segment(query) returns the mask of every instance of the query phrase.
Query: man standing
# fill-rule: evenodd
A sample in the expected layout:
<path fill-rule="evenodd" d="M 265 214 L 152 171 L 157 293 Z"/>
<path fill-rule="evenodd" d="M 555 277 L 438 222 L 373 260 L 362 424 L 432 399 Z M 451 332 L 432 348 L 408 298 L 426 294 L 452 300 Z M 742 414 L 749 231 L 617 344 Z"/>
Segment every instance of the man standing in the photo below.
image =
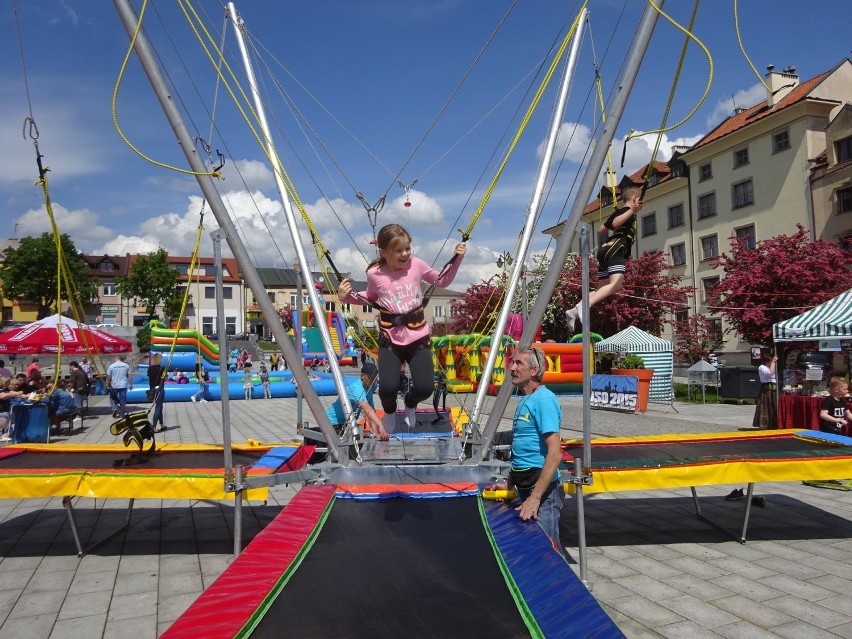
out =
<path fill-rule="evenodd" d="M 40 370 L 39 363 L 39 358 L 35 356 L 31 358 L 31 363 L 27 366 L 26 371 L 26 375 L 27 379 L 31 379 L 33 376 L 32 372 L 35 370 Z"/>
<path fill-rule="evenodd" d="M 357 420 L 358 413 L 363 413 L 376 439 L 388 440 L 389 436 L 384 427 L 374 408 L 374 394 L 377 385 L 378 369 L 375 364 L 369 363 L 362 366 L 360 373 L 360 383 L 356 382 L 348 383 L 346 391 Z M 346 421 L 342 402 L 339 397 L 327 410 L 327 414 L 332 425 L 338 429 L 345 425 Z"/>
<path fill-rule="evenodd" d="M 555 394 L 542 384 L 542 377 L 546 369 L 544 353 L 538 348 L 530 348 L 525 350 L 515 351 L 510 371 L 512 382 L 523 394 L 513 417 L 513 438 L 511 450 L 512 469 L 505 488 L 517 490 L 520 504 L 516 509 L 524 522 L 535 518 L 560 552 L 564 553 L 559 534 L 559 522 L 564 496 L 563 486 L 559 478 L 558 466 L 562 458 L 560 434 L 561 408 Z"/>
<path fill-rule="evenodd" d="M 116 356 L 113 362 L 108 368 L 106 372 L 108 381 L 110 388 L 110 398 L 113 409 L 113 417 L 124 417 L 126 410 L 126 398 L 128 388 L 132 389 L 132 383 L 130 380 L 130 366 L 125 362 L 126 356 L 122 354 Z"/>
<path fill-rule="evenodd" d="M 87 375 L 76 361 L 72 361 L 69 365 L 70 373 L 70 379 L 74 395 L 76 409 L 81 410 L 83 406 L 84 398 L 88 394 L 89 386 L 89 380 Z"/>

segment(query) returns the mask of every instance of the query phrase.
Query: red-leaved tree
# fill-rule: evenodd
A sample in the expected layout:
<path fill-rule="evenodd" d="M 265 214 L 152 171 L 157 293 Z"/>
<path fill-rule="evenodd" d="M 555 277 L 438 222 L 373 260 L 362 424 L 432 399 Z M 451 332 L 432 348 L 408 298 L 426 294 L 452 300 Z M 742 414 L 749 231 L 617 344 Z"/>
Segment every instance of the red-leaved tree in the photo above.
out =
<path fill-rule="evenodd" d="M 453 320 L 449 330 L 455 334 L 466 334 L 487 332 L 493 328 L 495 316 L 504 301 L 505 281 L 504 276 L 494 276 L 487 280 L 472 284 L 465 290 L 461 297 L 451 302 Z"/>
<path fill-rule="evenodd" d="M 715 260 L 714 267 L 721 267 L 724 273 L 719 285 L 708 291 L 707 304 L 716 308 L 734 330 L 745 340 L 753 344 L 768 345 L 772 340 L 772 325 L 801 313 L 836 296 L 852 287 L 852 274 L 848 269 L 850 256 L 833 243 L 822 241 L 811 241 L 807 230 L 797 223 L 797 232 L 791 235 L 779 235 L 757 243 L 756 248 L 749 248 L 747 239 L 732 237 L 730 255 L 724 253 Z"/>
<path fill-rule="evenodd" d="M 678 321 L 672 322 L 676 336 L 674 348 L 675 355 L 680 359 L 692 363 L 697 362 L 702 356 L 720 349 L 723 343 L 717 336 L 710 321 L 702 314 L 697 314 L 690 317 L 685 321 Z"/>

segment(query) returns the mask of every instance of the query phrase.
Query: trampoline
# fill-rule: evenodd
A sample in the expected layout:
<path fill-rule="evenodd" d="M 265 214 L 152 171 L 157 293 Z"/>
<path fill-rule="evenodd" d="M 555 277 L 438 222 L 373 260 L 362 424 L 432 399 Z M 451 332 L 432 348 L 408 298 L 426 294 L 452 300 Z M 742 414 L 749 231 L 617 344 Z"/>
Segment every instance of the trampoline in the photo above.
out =
<path fill-rule="evenodd" d="M 775 430 L 771 431 L 684 435 L 669 435 L 591 440 L 591 483 L 583 483 L 583 493 L 660 489 L 690 487 L 697 516 L 704 521 L 732 535 L 741 543 L 745 543 L 754 484 L 760 482 L 829 480 L 848 477 L 852 472 L 852 438 L 809 430 Z M 738 484 L 747 484 L 741 529 L 737 532 L 726 529 L 704 515 L 700 508 L 696 486 Z M 563 441 L 563 466 L 573 470 L 574 459 L 583 456 L 581 440 Z M 566 492 L 575 492 L 575 483 L 565 483 Z"/>
<path fill-rule="evenodd" d="M 428 498 L 421 489 L 407 494 L 405 485 L 388 486 L 389 492 L 366 499 L 352 499 L 332 485 L 304 487 L 233 563 L 161 637 L 170 639 L 251 637 L 255 639 L 281 636 L 284 627 L 288 635 L 320 638 L 426 636 L 542 636 L 623 637 L 620 632 L 535 522 L 522 522 L 515 511 L 501 502 L 483 502 L 474 485 L 471 491 L 452 486 L 430 486 Z"/>

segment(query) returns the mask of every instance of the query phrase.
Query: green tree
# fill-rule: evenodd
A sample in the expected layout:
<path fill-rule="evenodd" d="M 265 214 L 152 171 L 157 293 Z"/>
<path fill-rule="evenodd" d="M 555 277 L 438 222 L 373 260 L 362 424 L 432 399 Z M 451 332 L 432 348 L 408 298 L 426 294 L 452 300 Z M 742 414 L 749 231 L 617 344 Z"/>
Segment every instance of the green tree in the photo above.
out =
<path fill-rule="evenodd" d="M 78 306 L 93 301 L 97 294 L 97 285 L 90 273 L 88 265 L 66 234 L 60 235 L 60 245 L 68 268 L 67 278 L 63 277 L 60 297 L 57 301 L 57 266 L 58 260 L 55 239 L 51 233 L 44 233 L 38 237 L 26 237 L 21 239 L 18 248 L 6 248 L 4 261 L 0 266 L 0 275 L 3 296 L 11 300 L 35 302 L 38 306 L 38 319 L 43 318 L 60 311 L 59 302 L 63 300 L 70 301 L 69 284 L 70 279 L 71 290 L 76 290 Z"/>
<path fill-rule="evenodd" d="M 117 290 L 124 299 L 136 299 L 138 304 L 145 306 L 149 319 L 154 319 L 156 312 L 156 307 L 162 305 L 168 319 L 175 318 L 179 311 L 182 299 L 178 285 L 181 272 L 169 265 L 166 250 L 160 249 L 155 252 L 140 256 L 131 265 L 126 276 L 117 277 Z"/>

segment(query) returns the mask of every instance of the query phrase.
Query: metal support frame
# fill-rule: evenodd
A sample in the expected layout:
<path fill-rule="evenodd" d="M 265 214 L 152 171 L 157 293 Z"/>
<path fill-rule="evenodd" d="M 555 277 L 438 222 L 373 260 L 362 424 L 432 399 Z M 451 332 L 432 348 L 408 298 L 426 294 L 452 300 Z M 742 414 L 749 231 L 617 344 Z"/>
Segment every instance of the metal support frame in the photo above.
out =
<path fill-rule="evenodd" d="M 747 484 L 747 492 L 745 498 L 745 503 L 741 528 L 739 534 L 704 515 L 701 509 L 696 489 L 693 485 L 690 488 L 697 517 L 702 521 L 731 536 L 737 541 L 742 544 L 746 544 L 746 539 L 752 501 L 754 482 Z"/>
<path fill-rule="evenodd" d="M 69 523 L 75 542 L 78 551 L 77 556 L 82 557 L 89 552 L 111 540 L 128 529 L 130 525 L 135 499 L 131 498 L 128 505 L 125 521 L 119 528 L 113 531 L 106 536 L 90 544 L 84 548 L 82 544 L 76 520 L 72 496 L 64 496 L 62 502 L 68 517 Z"/>

